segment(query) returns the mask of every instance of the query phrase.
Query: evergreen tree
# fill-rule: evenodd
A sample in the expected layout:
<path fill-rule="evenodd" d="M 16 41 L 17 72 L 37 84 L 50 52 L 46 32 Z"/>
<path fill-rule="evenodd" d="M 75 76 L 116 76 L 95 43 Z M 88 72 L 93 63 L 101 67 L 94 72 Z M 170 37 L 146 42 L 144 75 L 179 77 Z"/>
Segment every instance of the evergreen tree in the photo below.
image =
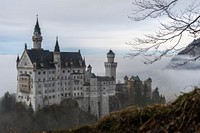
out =
<path fill-rule="evenodd" d="M 2 107 L 1 111 L 4 112 L 10 112 L 13 108 L 15 103 L 15 99 L 14 96 L 9 94 L 9 92 L 6 92 L 4 95 L 4 96 L 1 103 L 1 109 Z"/>

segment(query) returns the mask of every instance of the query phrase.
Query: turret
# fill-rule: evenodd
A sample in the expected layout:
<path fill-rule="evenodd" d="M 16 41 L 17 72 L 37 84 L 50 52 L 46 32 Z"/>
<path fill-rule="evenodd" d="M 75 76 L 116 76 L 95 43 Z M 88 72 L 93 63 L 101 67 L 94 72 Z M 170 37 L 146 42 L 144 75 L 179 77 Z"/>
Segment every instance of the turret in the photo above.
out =
<path fill-rule="evenodd" d="M 39 26 L 38 17 L 37 18 L 36 23 L 33 34 L 32 38 L 33 44 L 33 49 L 41 49 L 41 44 L 43 39 L 41 35 L 41 31 Z"/>
<path fill-rule="evenodd" d="M 60 62 L 61 57 L 60 54 L 60 50 L 58 42 L 58 36 L 56 39 L 56 42 L 53 55 L 54 59 L 54 63 L 56 63 L 56 64 Z"/>
<path fill-rule="evenodd" d="M 108 54 L 107 52 L 107 62 L 112 62 L 113 63 L 114 62 L 115 54 L 112 50 L 109 50 Z"/>
<path fill-rule="evenodd" d="M 87 72 L 91 73 L 92 72 L 92 68 L 90 64 L 87 68 Z"/>
<path fill-rule="evenodd" d="M 107 62 L 104 63 L 105 67 L 105 75 L 111 77 L 113 77 L 116 81 L 116 70 L 117 64 L 118 63 L 114 62 L 115 54 L 112 50 L 108 50 L 110 51 L 107 53 Z"/>
<path fill-rule="evenodd" d="M 126 85 L 128 81 L 128 77 L 126 75 L 124 78 L 124 82 Z"/>

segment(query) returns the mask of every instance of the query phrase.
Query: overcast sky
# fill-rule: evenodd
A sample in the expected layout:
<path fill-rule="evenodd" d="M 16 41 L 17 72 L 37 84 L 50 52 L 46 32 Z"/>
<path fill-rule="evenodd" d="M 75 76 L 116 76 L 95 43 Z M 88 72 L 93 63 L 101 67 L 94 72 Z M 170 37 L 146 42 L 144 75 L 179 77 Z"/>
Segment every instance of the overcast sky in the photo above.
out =
<path fill-rule="evenodd" d="M 142 30 L 148 31 L 150 29 L 148 27 L 144 29 L 143 25 L 132 22 L 128 17 L 131 13 L 132 7 L 132 0 L 111 0 L 107 1 L 97 0 L 60 0 L 56 1 L 42 0 L 19 0 L 15 1 L 11 0 L 5 0 L 1 1 L 0 8 L 1 9 L 0 16 L 0 30 L 1 28 L 0 37 L 0 54 L 21 54 L 24 47 L 24 43 L 27 43 L 29 48 L 33 47 L 31 38 L 36 20 L 36 15 L 39 14 L 39 21 L 43 38 L 43 48 L 48 49 L 53 49 L 55 42 L 56 35 L 57 37 L 58 35 L 61 48 L 63 51 L 68 49 L 73 50 L 80 49 L 87 54 L 90 49 L 89 55 L 95 49 L 97 49 L 101 52 L 101 50 L 106 50 L 111 48 L 115 50 L 128 50 L 129 46 L 125 45 L 125 42 L 131 41 L 134 36 L 138 35 L 140 30 L 142 35 Z"/>
<path fill-rule="evenodd" d="M 167 64 L 169 60 L 159 62 L 153 65 L 144 65 L 140 59 L 125 59 L 123 58 L 129 50 L 130 46 L 126 45 L 125 42 L 131 42 L 133 38 L 142 36 L 144 34 L 154 32 L 158 25 L 159 24 L 157 19 L 153 20 L 148 19 L 148 20 L 141 22 L 134 22 L 127 18 L 131 15 L 132 8 L 133 10 L 132 0 L 56 0 L 1 0 L 0 9 L 0 47 L 1 71 L 0 82 L 1 90 L 0 97 L 7 90 L 15 93 L 16 87 L 16 76 L 15 61 L 17 54 L 21 55 L 24 49 L 24 44 L 27 43 L 28 48 L 32 48 L 32 40 L 31 40 L 36 20 L 37 13 L 39 17 L 39 22 L 43 38 L 42 46 L 44 49 L 53 50 L 55 44 L 56 36 L 58 36 L 61 51 L 76 51 L 81 50 L 82 55 L 86 57 L 87 64 L 91 64 L 95 73 L 102 76 L 104 73 L 104 68 L 103 64 L 106 54 L 110 48 L 116 53 L 116 60 L 118 63 L 118 78 L 122 79 L 124 75 L 138 75 L 144 79 L 154 76 L 154 88 L 158 85 L 162 85 L 166 80 L 173 83 L 174 81 L 169 73 L 163 71 L 163 67 Z M 173 95 L 170 91 L 168 91 L 166 86 L 163 92 Z M 184 37 L 186 45 L 187 44 L 192 41 Z M 195 76 L 193 81 L 197 81 L 199 77 Z M 171 90 L 172 92 L 175 86 L 171 86 Z M 189 1 L 180 1 L 183 3 Z M 188 81 L 187 78 L 183 81 Z"/>

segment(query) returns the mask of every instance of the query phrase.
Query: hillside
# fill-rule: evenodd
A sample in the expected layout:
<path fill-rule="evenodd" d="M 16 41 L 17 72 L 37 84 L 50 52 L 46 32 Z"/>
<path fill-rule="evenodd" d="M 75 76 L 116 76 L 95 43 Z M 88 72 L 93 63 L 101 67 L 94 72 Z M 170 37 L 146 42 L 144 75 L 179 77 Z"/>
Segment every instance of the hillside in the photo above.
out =
<path fill-rule="evenodd" d="M 200 69 L 200 58 L 199 60 L 200 54 L 200 38 L 198 39 L 192 40 L 194 41 L 190 43 L 186 48 L 181 51 L 175 56 L 172 58 L 168 66 L 168 68 L 170 68 L 177 69 L 175 68 L 181 69 L 179 68 L 186 69 Z"/>
<path fill-rule="evenodd" d="M 59 129 L 61 130 L 63 129 L 75 127 L 77 125 L 83 125 L 87 123 L 93 123 L 97 121 L 96 117 L 93 116 L 88 113 L 81 111 L 78 106 L 78 103 L 74 100 L 67 99 L 62 101 L 60 105 L 53 105 L 47 106 L 38 110 L 39 111 L 33 112 L 32 106 L 31 108 L 30 104 L 28 107 L 21 103 L 17 103 L 15 100 L 15 96 L 11 95 L 7 92 L 2 99 L 0 103 L 0 133 L 27 133 L 36 131 L 40 132 L 41 131 L 55 130 Z"/>
<path fill-rule="evenodd" d="M 140 132 L 144 133 L 149 132 L 147 133 L 164 132 L 179 132 L 183 133 L 194 132 L 200 132 L 200 120 L 198 115 L 200 114 L 200 88 L 195 88 L 192 92 L 183 94 L 176 99 L 173 103 L 166 105 L 159 105 L 151 106 L 144 108 L 131 107 L 124 110 L 112 113 L 99 121 L 95 124 L 81 127 L 80 128 L 60 131 L 49 131 L 49 133 L 129 133 Z"/>

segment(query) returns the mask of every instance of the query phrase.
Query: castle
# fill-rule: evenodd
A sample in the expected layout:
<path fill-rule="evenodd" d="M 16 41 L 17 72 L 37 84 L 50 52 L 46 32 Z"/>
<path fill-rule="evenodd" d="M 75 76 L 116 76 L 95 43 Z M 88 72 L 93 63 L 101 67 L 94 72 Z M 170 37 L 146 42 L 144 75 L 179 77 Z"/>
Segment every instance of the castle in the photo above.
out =
<path fill-rule="evenodd" d="M 143 106 L 150 105 L 148 104 L 162 103 L 166 103 L 165 98 L 164 96 L 159 94 L 158 88 L 157 88 L 154 90 L 152 90 L 152 80 L 153 79 L 149 78 L 143 81 L 137 76 L 131 76 L 129 77 L 125 76 L 124 79 L 124 83 L 120 83 L 116 84 L 116 93 L 117 97 L 119 97 L 121 105 L 121 108 L 123 108 L 134 105 Z"/>
<path fill-rule="evenodd" d="M 114 62 L 115 54 L 111 49 L 107 54 L 107 62 L 104 63 L 105 67 L 105 76 L 97 76 L 92 72 L 92 68 L 89 64 L 86 71 L 86 63 L 84 58 L 83 60 L 80 50 L 77 52 L 61 52 L 59 45 L 58 38 L 56 40 L 54 51 L 44 50 L 42 47 L 42 38 L 40 26 L 39 26 L 38 17 L 36 23 L 34 30 L 32 38 L 33 44 L 33 48 L 28 49 L 26 43 L 25 46 L 24 51 L 20 58 L 18 55 L 17 62 L 17 94 L 16 96 L 17 102 L 22 102 L 27 105 L 31 104 L 34 110 L 37 110 L 47 105 L 58 104 L 65 99 L 73 99 L 77 101 L 80 109 L 98 117 L 98 118 L 103 116 L 109 113 L 109 97 L 115 95 L 116 83 L 116 70 L 117 64 L 118 63 Z"/>

